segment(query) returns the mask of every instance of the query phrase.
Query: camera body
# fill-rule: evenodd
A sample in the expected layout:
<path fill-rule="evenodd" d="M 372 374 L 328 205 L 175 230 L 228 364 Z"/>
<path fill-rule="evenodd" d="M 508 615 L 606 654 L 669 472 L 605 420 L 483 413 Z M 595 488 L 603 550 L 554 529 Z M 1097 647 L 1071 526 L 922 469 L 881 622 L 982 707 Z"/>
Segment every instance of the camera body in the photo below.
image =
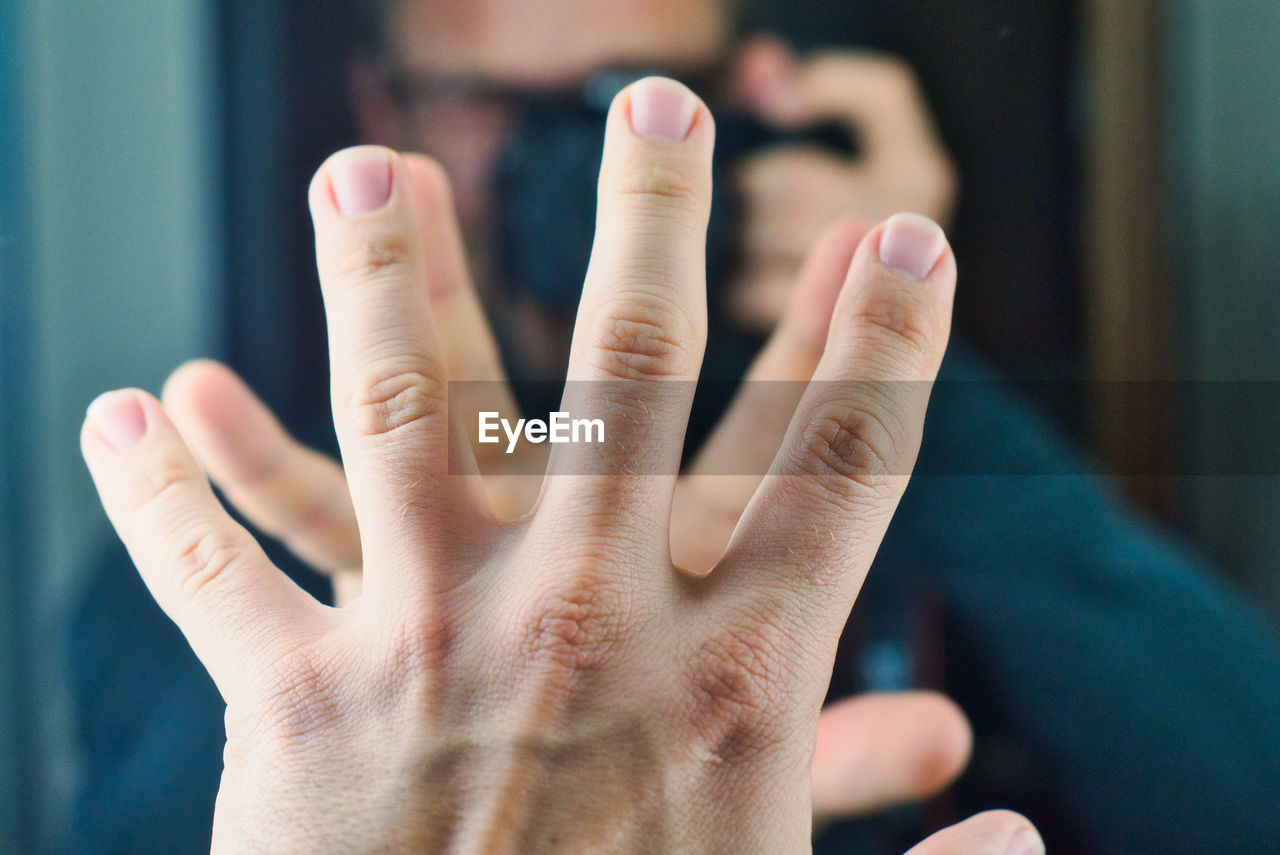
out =
<path fill-rule="evenodd" d="M 647 73 L 607 71 L 594 76 L 579 93 L 527 97 L 522 104 L 518 130 L 506 145 L 498 169 L 500 280 L 513 293 L 525 293 L 546 309 L 573 312 L 577 305 L 593 239 L 596 192 L 606 114 L 615 93 Z M 714 316 L 724 284 L 732 276 L 738 255 L 739 202 L 732 191 L 731 172 L 736 163 L 753 152 L 776 145 L 805 143 L 852 156 L 854 144 L 845 130 L 828 123 L 794 133 L 781 131 L 741 112 L 712 106 L 716 124 L 716 149 L 713 161 L 713 198 L 707 238 L 707 279 L 710 305 Z"/>

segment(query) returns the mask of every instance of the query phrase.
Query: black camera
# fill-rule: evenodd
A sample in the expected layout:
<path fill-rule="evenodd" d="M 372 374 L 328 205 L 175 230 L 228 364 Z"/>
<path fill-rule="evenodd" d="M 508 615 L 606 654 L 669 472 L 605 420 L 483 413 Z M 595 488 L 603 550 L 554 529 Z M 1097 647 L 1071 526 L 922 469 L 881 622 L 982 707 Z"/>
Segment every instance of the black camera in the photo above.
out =
<path fill-rule="evenodd" d="M 518 128 L 506 145 L 497 173 L 499 282 L 511 294 L 530 298 L 544 309 L 570 319 L 578 306 L 593 239 L 597 184 L 606 116 L 613 97 L 627 85 L 653 71 L 597 73 L 580 92 L 526 96 L 520 100 Z M 852 156 L 856 149 L 845 129 L 827 123 L 789 134 L 741 112 L 710 105 L 716 124 L 716 144 L 713 162 L 713 196 L 707 236 L 708 335 L 699 384 L 686 435 L 686 453 L 698 447 L 729 403 L 739 380 L 762 343 L 756 335 L 737 332 L 722 322 L 724 289 L 738 262 L 739 206 L 729 179 L 734 164 L 748 154 L 778 144 L 808 144 Z M 523 364 L 504 346 L 514 393 L 527 412 L 554 410 L 562 384 L 526 376 Z"/>
<path fill-rule="evenodd" d="M 515 293 L 525 293 L 547 309 L 571 312 L 577 307 L 593 237 L 597 182 L 606 114 L 613 98 L 623 87 L 653 71 L 605 71 L 596 75 L 578 92 L 528 96 L 522 101 L 518 129 L 505 148 L 498 171 L 500 280 Z M 824 124 L 795 133 L 786 133 L 742 113 L 712 106 L 717 128 L 713 173 L 713 199 L 707 239 L 707 281 L 713 318 L 722 286 L 734 272 L 737 250 L 738 205 L 727 177 L 734 163 L 751 152 L 779 144 L 804 143 L 851 155 L 854 144 L 842 127 Z"/>

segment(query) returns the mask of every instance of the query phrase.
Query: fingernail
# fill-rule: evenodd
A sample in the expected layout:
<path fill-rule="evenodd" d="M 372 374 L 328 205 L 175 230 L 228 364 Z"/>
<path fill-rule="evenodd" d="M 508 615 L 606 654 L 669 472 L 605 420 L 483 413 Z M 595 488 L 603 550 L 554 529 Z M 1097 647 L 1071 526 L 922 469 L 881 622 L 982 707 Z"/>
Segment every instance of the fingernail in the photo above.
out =
<path fill-rule="evenodd" d="M 650 77 L 633 84 L 630 90 L 630 117 L 633 130 L 640 136 L 655 140 L 671 142 L 681 141 L 687 136 L 697 111 L 699 102 L 690 90 L 676 81 L 664 78 Z"/>
<path fill-rule="evenodd" d="M 918 280 L 926 278 L 940 259 L 947 243 L 946 236 L 941 227 L 930 219 L 919 214 L 901 213 L 893 216 L 886 222 L 879 244 L 879 256 L 882 263 L 903 276 Z"/>
<path fill-rule="evenodd" d="M 99 435 L 117 453 L 127 452 L 139 443 L 146 431 L 146 417 L 135 393 L 127 390 L 104 393 L 93 401 L 88 408 L 87 415 Z"/>
<path fill-rule="evenodd" d="M 1042 842 L 1037 833 L 1029 829 L 1023 829 L 1012 838 L 1006 850 L 1006 855 L 1044 855 L 1045 850 Z"/>
<path fill-rule="evenodd" d="M 340 213 L 349 216 L 364 214 L 377 210 L 387 203 L 391 188 L 391 170 L 386 151 L 376 146 L 360 146 L 342 150 L 332 157 L 329 167 L 330 178 L 335 200 Z"/>

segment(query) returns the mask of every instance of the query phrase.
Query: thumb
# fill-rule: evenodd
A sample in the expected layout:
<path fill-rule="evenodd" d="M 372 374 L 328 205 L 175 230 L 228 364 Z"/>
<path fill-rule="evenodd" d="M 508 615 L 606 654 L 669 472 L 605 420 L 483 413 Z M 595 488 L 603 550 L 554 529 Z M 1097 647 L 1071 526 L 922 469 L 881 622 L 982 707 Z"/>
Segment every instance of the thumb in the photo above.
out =
<path fill-rule="evenodd" d="M 971 750 L 972 734 L 964 713 L 947 697 L 933 692 L 915 692 L 866 694 L 824 708 L 819 720 L 817 741 L 812 766 L 812 794 L 815 823 L 849 815 L 864 815 L 890 806 L 925 799 L 947 786 L 966 766 Z"/>

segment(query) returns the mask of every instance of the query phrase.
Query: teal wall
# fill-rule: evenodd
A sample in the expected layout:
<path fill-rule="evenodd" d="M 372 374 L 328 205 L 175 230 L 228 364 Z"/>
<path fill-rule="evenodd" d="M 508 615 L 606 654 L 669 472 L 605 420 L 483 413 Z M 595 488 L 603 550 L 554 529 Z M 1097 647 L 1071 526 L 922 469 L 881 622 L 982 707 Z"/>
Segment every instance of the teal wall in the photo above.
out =
<path fill-rule="evenodd" d="M 21 697 L 25 708 L 7 716 L 0 703 L 0 775 L 0 852 L 32 852 L 52 846 L 76 767 L 67 736 L 63 650 L 65 610 L 82 568 L 107 526 L 79 457 L 77 436 L 85 407 L 97 392 L 123 384 L 157 390 L 169 369 L 189 356 L 209 353 L 221 324 L 214 284 L 219 281 L 217 156 L 215 3 L 196 0 L 114 0 L 110 3 L 5 0 L 0 18 L 0 48 L 16 67 L 5 78 L 7 113 L 0 113 L 12 158 L 22 161 L 21 181 L 0 181 L 0 202 L 20 223 L 6 238 L 15 276 L 4 276 L 4 308 L 20 307 L 20 315 L 3 318 L 6 335 L 4 453 L 21 477 L 6 483 L 2 537 L 15 554 L 6 556 L 0 620 L 8 628 L 0 643 L 0 688 Z M 20 745 L 40 760 L 21 774 L 12 751 Z"/>
<path fill-rule="evenodd" d="M 1280 390 L 1280 4 L 1274 0 L 1174 0 L 1169 5 L 1166 123 L 1168 138 L 1172 270 L 1185 308 L 1180 350 L 1186 376 L 1205 381 L 1269 380 Z M 1280 610 L 1280 477 L 1259 474 L 1190 479 L 1186 494 L 1189 517 L 1199 544 L 1212 553 L 1224 570 L 1259 595 L 1277 616 Z M 1240 448 L 1275 448 L 1280 440 L 1280 392 L 1274 391 L 1243 414 L 1192 408 L 1186 423 L 1189 448 L 1205 455 Z"/>
<path fill-rule="evenodd" d="M 18 571 L 27 554 L 26 535 L 30 518 L 24 499 L 28 467 L 19 447 L 27 433 L 24 414 L 13 406 L 0 406 L 0 852 L 22 852 L 33 834 L 18 793 L 39 767 L 38 757 L 26 750 L 26 728 L 34 715 L 24 687 L 30 682 L 25 655 L 26 625 L 15 617 L 26 611 L 25 584 Z M 25 355 L 29 341 L 23 320 L 27 315 L 27 224 L 24 216 L 27 206 L 25 150 L 20 131 L 23 105 L 18 85 L 24 57 L 19 10 L 13 5 L 0 4 L 0 239 L 0 403 L 17 401 L 26 387 Z"/>

